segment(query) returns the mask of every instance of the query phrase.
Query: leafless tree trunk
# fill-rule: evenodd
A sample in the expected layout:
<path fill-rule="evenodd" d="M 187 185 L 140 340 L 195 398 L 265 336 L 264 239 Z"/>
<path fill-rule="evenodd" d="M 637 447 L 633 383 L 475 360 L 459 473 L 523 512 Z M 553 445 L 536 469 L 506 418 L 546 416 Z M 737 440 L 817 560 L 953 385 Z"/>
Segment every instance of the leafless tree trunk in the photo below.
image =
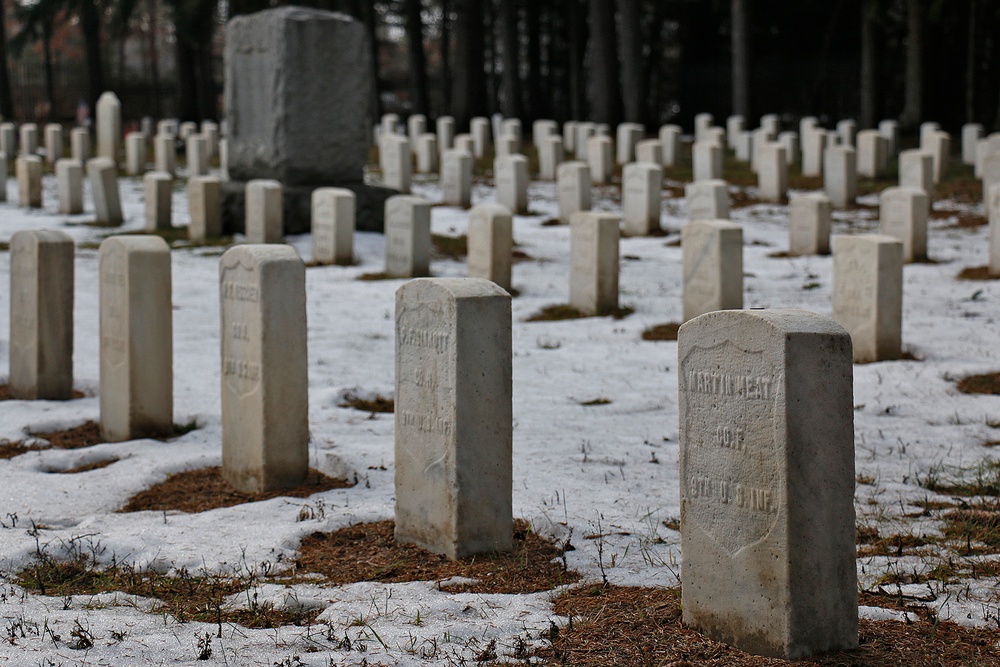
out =
<path fill-rule="evenodd" d="M 470 118 L 486 114 L 486 84 L 484 52 L 485 43 L 484 34 L 484 0 L 455 0 L 455 14 L 454 31 L 455 53 L 453 72 L 453 112 L 458 127 L 467 129 Z"/>
<path fill-rule="evenodd" d="M 876 23 L 877 0 L 862 0 L 861 11 L 861 59 L 860 86 L 860 128 L 871 128 L 875 126 L 876 116 L 876 39 L 875 31 Z"/>
<path fill-rule="evenodd" d="M 904 85 L 904 106 L 899 119 L 901 127 L 908 129 L 915 129 L 922 120 L 923 110 L 922 90 L 923 66 L 922 62 L 923 28 L 922 5 L 921 0 L 906 0 L 907 24 L 906 53 L 906 63 Z"/>
<path fill-rule="evenodd" d="M 589 0 L 590 45 L 589 64 L 589 86 L 590 120 L 613 125 L 617 123 L 620 116 L 619 110 L 621 103 L 618 81 L 618 71 L 615 24 L 615 14 L 613 0 Z"/>
<path fill-rule="evenodd" d="M 968 16 L 967 55 L 965 85 L 966 122 L 975 122 L 975 99 L 976 79 L 975 75 L 976 57 L 976 32 L 975 28 L 977 0 L 970 0 Z"/>
<path fill-rule="evenodd" d="M 427 115 L 429 111 L 426 60 L 423 42 L 423 28 L 421 12 L 421 0 L 405 0 L 405 29 L 407 38 L 410 63 L 411 81 L 411 100 L 413 113 Z"/>
<path fill-rule="evenodd" d="M 451 3 L 447 0 L 441 0 L 441 10 L 442 14 L 440 36 L 441 70 L 441 80 L 443 104 L 443 115 L 451 114 L 452 108 L 452 96 L 451 85 L 452 81 L 451 66 L 451 30 L 450 11 Z"/>
<path fill-rule="evenodd" d="M 750 56 L 748 34 L 748 19 L 747 0 L 731 0 L 732 99 L 732 112 L 748 118 L 750 111 L 749 62 Z"/>
<path fill-rule="evenodd" d="M 584 46 L 586 42 L 586 24 L 583 18 L 583 8 L 580 0 L 565 0 L 570 37 L 568 58 L 570 103 L 570 115 L 572 119 L 583 120 L 585 115 L 585 90 L 583 80 Z"/>
<path fill-rule="evenodd" d="M 625 120 L 631 122 L 642 122 L 644 103 L 647 93 L 644 89 L 645 75 L 644 77 L 643 39 L 640 20 L 640 0 L 618 0 L 618 21 L 622 96 Z"/>
<path fill-rule="evenodd" d="M 518 21 L 518 8 L 515 0 L 500 0 L 501 45 L 502 49 L 501 108 L 505 118 L 520 118 L 523 112 L 520 97 L 521 90 L 519 74 L 520 60 L 519 56 Z"/>

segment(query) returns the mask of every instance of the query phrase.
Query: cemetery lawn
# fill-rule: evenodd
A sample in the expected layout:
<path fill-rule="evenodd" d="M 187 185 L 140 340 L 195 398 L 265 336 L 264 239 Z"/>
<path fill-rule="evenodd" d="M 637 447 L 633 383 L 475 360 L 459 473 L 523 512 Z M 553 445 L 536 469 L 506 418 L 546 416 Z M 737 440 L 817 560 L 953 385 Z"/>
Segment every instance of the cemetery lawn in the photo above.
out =
<path fill-rule="evenodd" d="M 18 229 L 60 229 L 76 239 L 74 385 L 81 397 L 67 402 L 0 400 L 0 663 L 15 665 L 149 664 L 308 665 L 429 665 L 523 663 L 598 665 L 781 665 L 707 640 L 677 623 L 680 574 L 676 324 L 681 321 L 681 248 L 659 237 L 621 239 L 620 302 L 633 310 L 629 316 L 528 321 L 531 316 L 568 299 L 569 226 L 545 224 L 558 216 L 554 183 L 533 182 L 528 193 L 533 214 L 513 220 L 521 260 L 513 268 L 513 505 L 521 539 L 511 556 L 454 564 L 390 540 L 394 503 L 394 295 L 405 280 L 384 278 L 383 236 L 357 232 L 354 266 L 318 266 L 306 272 L 309 360 L 310 467 L 339 483 L 225 505 L 231 493 L 195 473 L 221 465 L 218 246 L 172 252 L 175 422 L 186 426 L 168 439 L 105 443 L 93 423 L 99 419 L 97 244 L 113 230 L 80 224 L 94 217 L 57 214 L 54 176 L 43 180 L 44 211 L 18 210 L 14 181 L 8 180 L 8 203 L 0 205 L 0 249 Z M 938 191 L 928 237 L 931 262 L 904 267 L 903 360 L 854 365 L 855 476 L 862 649 L 816 658 L 802 665 L 999 665 L 1000 584 L 1000 396 L 995 392 L 1000 365 L 1000 280 L 957 280 L 962 270 L 987 265 L 987 232 L 972 169 L 958 166 Z M 745 308 L 795 307 L 830 314 L 832 258 L 777 256 L 787 249 L 787 206 L 758 203 L 754 180 L 729 164 L 734 221 L 744 226 Z M 467 210 L 435 205 L 431 231 L 441 239 L 430 268 L 435 277 L 463 277 Z M 867 194 L 850 211 L 834 211 L 834 234 L 875 232 L 877 194 Z M 666 173 L 662 227 L 676 232 L 686 219 L 681 170 Z M 142 181 L 121 179 L 125 233 L 143 229 Z M 189 221 L 185 190 L 172 192 L 176 239 Z M 618 210 L 621 198 L 615 187 L 595 188 L 595 210 Z M 136 497 L 166 496 L 164 484 L 176 483 L 171 502 L 118 511 Z M 443 198 L 434 178 L 420 178 L 413 190 L 433 203 Z M 0 253 L 0 297 L 9 293 L 9 253 Z M 479 178 L 473 188 L 473 203 L 493 202 L 491 189 Z M 8 334 L 0 333 L 0 378 L 9 373 Z M 310 237 L 287 239 L 310 262 Z M 0 332 L 9 330 L 9 308 L 0 308 Z M 792 173 L 795 189 L 818 186 Z M 887 183 L 862 185 L 870 193 Z"/>

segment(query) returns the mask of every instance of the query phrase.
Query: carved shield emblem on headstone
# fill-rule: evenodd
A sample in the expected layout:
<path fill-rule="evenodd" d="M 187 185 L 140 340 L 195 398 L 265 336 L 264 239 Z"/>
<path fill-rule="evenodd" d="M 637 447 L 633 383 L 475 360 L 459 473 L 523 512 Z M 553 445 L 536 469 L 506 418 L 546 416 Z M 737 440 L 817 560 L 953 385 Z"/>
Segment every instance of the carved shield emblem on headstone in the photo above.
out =
<path fill-rule="evenodd" d="M 683 480 L 684 520 L 693 522 L 731 555 L 764 538 L 777 523 L 779 502 L 782 495 L 784 463 L 777 438 L 780 415 L 778 407 L 783 390 L 763 351 L 746 351 L 726 341 L 710 348 L 694 347 L 681 362 L 680 368 L 685 430 Z"/>

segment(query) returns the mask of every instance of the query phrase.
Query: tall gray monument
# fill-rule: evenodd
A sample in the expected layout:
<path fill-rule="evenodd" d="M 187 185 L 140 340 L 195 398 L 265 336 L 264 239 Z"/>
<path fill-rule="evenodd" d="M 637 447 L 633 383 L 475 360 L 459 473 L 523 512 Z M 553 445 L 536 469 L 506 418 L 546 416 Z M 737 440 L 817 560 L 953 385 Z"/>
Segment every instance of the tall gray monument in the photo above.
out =
<path fill-rule="evenodd" d="M 363 171 L 369 144 L 369 108 L 372 70 L 366 30 L 361 23 L 343 14 L 307 8 L 284 6 L 234 18 L 227 24 L 225 54 L 225 105 L 228 124 L 228 171 L 231 181 L 225 185 L 222 198 L 225 231 L 242 231 L 244 216 L 244 191 L 247 180 L 272 179 L 282 182 L 284 194 L 284 233 L 309 232 L 311 192 L 318 187 L 337 186 L 356 192 L 358 228 L 381 230 L 383 201 L 392 192 L 363 185 Z"/>

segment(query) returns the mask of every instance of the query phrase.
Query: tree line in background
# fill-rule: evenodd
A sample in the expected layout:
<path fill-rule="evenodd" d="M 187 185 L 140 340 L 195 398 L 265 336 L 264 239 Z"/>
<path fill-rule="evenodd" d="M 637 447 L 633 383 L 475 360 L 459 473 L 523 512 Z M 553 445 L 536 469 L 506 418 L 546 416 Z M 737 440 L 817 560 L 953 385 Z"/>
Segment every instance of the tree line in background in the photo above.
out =
<path fill-rule="evenodd" d="M 375 91 L 371 103 L 373 119 L 387 111 L 455 116 L 463 128 L 470 117 L 498 112 L 527 121 L 538 118 L 641 122 L 650 127 L 676 121 L 690 128 L 693 115 L 706 110 L 721 118 L 737 112 L 752 121 L 763 114 L 817 115 L 828 121 L 854 117 L 865 128 L 884 118 L 898 118 L 910 130 L 923 120 L 935 120 L 952 129 L 970 120 L 1000 130 L 1000 4 L 994 0 L 834 0 L 795 2 L 777 0 L 300 0 L 297 4 L 345 12 L 364 23 L 372 39 Z M 144 88 L 143 102 L 125 106 L 127 115 L 173 115 L 192 120 L 220 117 L 222 27 L 228 18 L 274 6 L 272 0 L 37 0 L 12 5 L 0 0 L 0 16 L 11 35 L 0 34 L 0 115 L 15 116 L 9 64 L 31 50 L 42 62 L 47 115 L 54 115 L 61 93 L 54 72 L 62 33 L 77 31 L 85 68 L 85 95 L 91 106 L 103 90 L 125 87 L 127 64 L 141 55 L 143 70 L 127 84 Z"/>

